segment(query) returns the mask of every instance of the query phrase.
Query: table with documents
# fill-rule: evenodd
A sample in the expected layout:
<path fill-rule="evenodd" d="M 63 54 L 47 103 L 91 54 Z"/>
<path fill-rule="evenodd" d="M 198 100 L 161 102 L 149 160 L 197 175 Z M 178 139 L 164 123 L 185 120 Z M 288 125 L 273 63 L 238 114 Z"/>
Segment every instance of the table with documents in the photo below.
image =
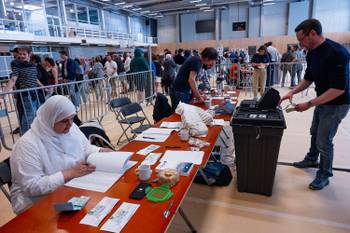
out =
<path fill-rule="evenodd" d="M 181 141 L 176 131 L 174 129 L 164 142 L 144 141 L 132 141 L 119 149 L 119 151 L 128 152 L 134 152 L 130 160 L 138 163 L 125 172 L 124 175 L 105 192 L 98 192 L 89 190 L 63 186 L 39 200 L 30 208 L 0 228 L 0 232 L 4 233 L 23 232 L 43 233 L 60 232 L 82 232 L 86 233 L 95 232 L 99 232 L 102 230 L 110 230 L 116 226 L 112 216 L 116 215 L 125 208 L 129 209 L 127 223 L 120 229 L 115 229 L 115 232 L 137 232 L 150 233 L 165 232 L 169 226 L 175 214 L 178 210 L 200 167 L 204 167 L 208 160 L 223 127 L 222 125 L 208 126 L 208 135 L 201 139 L 210 143 L 210 146 L 202 148 L 202 160 L 198 161 L 199 157 L 195 156 L 191 157 L 191 161 L 201 165 L 195 165 L 188 176 L 181 176 L 179 181 L 175 186 L 171 188 L 173 195 L 170 200 L 160 203 L 153 203 L 144 198 L 140 200 L 129 199 L 129 195 L 139 183 L 138 177 L 135 174 L 135 169 L 147 156 L 135 153 L 151 145 L 160 145 L 151 153 L 175 153 L 171 150 L 190 151 L 189 143 Z M 90 200 L 82 210 L 76 212 L 60 213 L 53 208 L 54 203 L 58 203 L 65 202 L 74 196 L 90 196 Z M 103 205 L 104 202 L 112 204 L 111 210 L 101 222 L 89 219 L 88 213 L 92 214 L 99 205 Z M 166 122 L 178 122 L 182 120 L 179 115 L 175 114 L 162 120 Z M 153 171 L 151 179 L 155 179 L 157 176 L 155 169 L 161 161 L 162 157 L 159 161 L 152 166 Z M 227 115 L 219 115 L 218 119 L 230 120 L 231 116 Z M 167 149 L 167 147 L 172 147 L 176 146 L 179 149 Z M 154 127 L 160 127 L 161 122 L 158 122 Z M 166 218 L 163 213 L 167 212 Z M 206 108 L 202 104 L 201 107 Z"/>

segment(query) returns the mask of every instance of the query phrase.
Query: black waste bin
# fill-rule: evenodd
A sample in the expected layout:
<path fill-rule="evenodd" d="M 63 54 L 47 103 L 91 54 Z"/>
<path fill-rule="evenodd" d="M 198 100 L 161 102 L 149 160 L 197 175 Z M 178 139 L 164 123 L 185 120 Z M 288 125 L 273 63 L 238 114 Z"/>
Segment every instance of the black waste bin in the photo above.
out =
<path fill-rule="evenodd" d="M 282 110 L 278 109 L 270 110 L 259 110 L 253 107 L 255 105 L 250 104 L 250 107 L 244 106 L 239 107 L 234 114 L 231 123 L 232 128 L 234 135 L 234 140 L 236 157 L 237 175 L 237 184 L 239 192 L 245 192 L 261 194 L 271 196 L 272 192 L 275 174 L 281 139 L 286 126 Z"/>

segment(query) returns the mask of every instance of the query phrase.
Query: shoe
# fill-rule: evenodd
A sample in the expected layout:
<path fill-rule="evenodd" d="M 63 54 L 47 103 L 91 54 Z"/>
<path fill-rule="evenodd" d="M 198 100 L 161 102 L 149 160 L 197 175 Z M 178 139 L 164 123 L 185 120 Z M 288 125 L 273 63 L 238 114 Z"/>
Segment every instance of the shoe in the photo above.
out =
<path fill-rule="evenodd" d="M 312 190 L 321 190 L 326 186 L 329 184 L 329 179 L 327 178 L 323 178 L 317 177 L 309 184 L 309 188 Z"/>
<path fill-rule="evenodd" d="M 19 134 L 20 132 L 20 128 L 18 127 L 10 133 L 15 134 Z"/>
<path fill-rule="evenodd" d="M 318 163 L 317 161 L 313 161 L 305 159 L 299 162 L 294 162 L 293 165 L 294 167 L 301 168 L 314 167 L 318 167 Z"/>

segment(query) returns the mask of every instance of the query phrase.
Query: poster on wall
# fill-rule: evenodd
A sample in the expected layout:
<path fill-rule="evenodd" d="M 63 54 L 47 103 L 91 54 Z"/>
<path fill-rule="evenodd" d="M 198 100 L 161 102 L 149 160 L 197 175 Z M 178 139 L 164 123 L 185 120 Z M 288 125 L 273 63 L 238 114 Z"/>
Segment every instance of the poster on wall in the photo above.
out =
<path fill-rule="evenodd" d="M 245 31 L 246 29 L 246 22 L 233 22 L 232 25 L 232 31 Z"/>

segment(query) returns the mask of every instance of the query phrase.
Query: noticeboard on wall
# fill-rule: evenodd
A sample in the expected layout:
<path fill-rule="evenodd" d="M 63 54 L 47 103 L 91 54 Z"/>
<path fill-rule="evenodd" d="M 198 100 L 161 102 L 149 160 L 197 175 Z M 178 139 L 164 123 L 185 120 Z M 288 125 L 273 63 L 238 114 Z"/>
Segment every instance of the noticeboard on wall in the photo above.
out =
<path fill-rule="evenodd" d="M 233 22 L 232 25 L 232 31 L 245 31 L 246 29 L 246 22 Z"/>

